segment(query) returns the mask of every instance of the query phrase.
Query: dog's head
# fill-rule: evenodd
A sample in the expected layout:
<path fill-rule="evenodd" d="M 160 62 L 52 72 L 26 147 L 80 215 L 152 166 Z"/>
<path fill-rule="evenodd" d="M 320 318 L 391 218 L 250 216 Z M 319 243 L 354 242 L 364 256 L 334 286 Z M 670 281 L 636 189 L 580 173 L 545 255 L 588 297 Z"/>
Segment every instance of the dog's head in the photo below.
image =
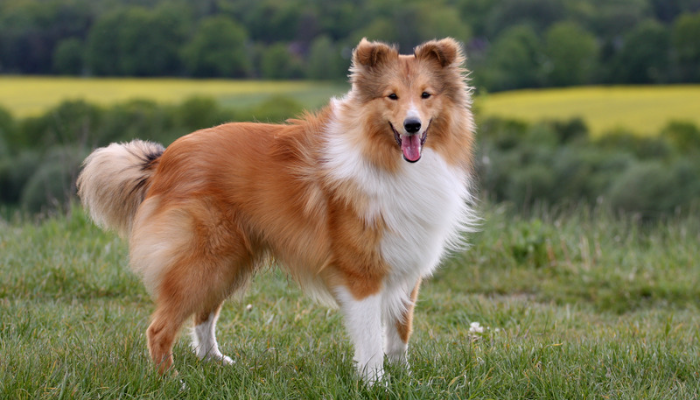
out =
<path fill-rule="evenodd" d="M 436 41 L 429 41 L 417 47 L 412 55 L 400 55 L 396 48 L 380 42 L 370 42 L 363 38 L 354 51 L 351 72 L 351 80 L 354 92 L 367 111 L 372 114 L 372 122 L 380 125 L 375 128 L 374 134 L 384 141 L 391 141 L 397 155 L 402 154 L 404 160 L 413 163 L 420 160 L 424 146 L 434 140 L 433 133 L 438 125 L 444 122 L 453 106 L 464 106 L 467 102 L 462 65 L 464 58 L 459 45 L 455 40 L 449 38 Z"/>

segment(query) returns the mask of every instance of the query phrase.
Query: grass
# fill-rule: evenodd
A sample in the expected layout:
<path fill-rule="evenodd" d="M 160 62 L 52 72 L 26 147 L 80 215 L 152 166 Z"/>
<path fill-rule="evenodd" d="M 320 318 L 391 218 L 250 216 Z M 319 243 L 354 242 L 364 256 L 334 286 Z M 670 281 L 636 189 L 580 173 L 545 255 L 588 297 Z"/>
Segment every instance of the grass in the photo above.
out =
<path fill-rule="evenodd" d="M 522 90 L 491 94 L 477 100 L 478 107 L 484 116 L 503 116 L 535 122 L 545 119 L 566 119 L 579 116 L 585 120 L 594 135 L 600 135 L 612 130 L 623 129 L 646 135 L 658 134 L 670 120 L 680 120 L 693 122 L 700 126 L 700 114 L 697 106 L 700 102 L 700 85 L 677 85 L 675 86 L 616 86 L 604 87 L 600 86 L 539 90 Z"/>
<path fill-rule="evenodd" d="M 213 97 L 225 105 L 250 107 L 274 95 L 288 96 L 302 103 L 305 107 L 316 108 L 326 103 L 329 97 L 341 94 L 347 90 L 347 85 L 343 84 L 303 81 L 243 81 L 210 79 L 202 80 L 164 78 L 148 79 L 126 78 L 88 78 L 9 76 L 0 76 L 0 104 L 18 117 L 38 115 L 65 100 L 84 100 L 102 105 L 108 105 L 136 98 L 150 99 L 163 103 L 178 103 L 186 98 L 197 95 Z"/>
<path fill-rule="evenodd" d="M 243 301 L 230 301 L 224 307 L 218 328 L 221 349 L 237 361 L 232 367 L 199 362 L 189 349 L 184 333 L 174 350 L 179 377 L 157 378 L 148 359 L 144 334 L 153 305 L 136 277 L 128 271 L 126 243 L 95 228 L 79 209 L 33 223 L 16 216 L 0 225 L 0 398 L 90 399 L 95 398 L 365 398 L 662 399 L 692 399 L 700 396 L 700 287 L 697 261 L 700 257 L 700 222 L 695 218 L 675 218 L 653 226 L 643 226 L 633 220 L 596 210 L 533 211 L 529 217 L 515 216 L 504 207 L 484 206 L 482 231 L 472 236 L 472 249 L 454 256 L 423 286 L 416 314 L 415 332 L 409 352 L 413 372 L 390 367 L 391 382 L 369 389 L 352 376 L 351 351 L 339 314 L 312 303 L 281 273 L 267 271 L 258 275 Z M 469 333 L 469 324 L 475 321 L 488 328 L 481 334 Z"/>

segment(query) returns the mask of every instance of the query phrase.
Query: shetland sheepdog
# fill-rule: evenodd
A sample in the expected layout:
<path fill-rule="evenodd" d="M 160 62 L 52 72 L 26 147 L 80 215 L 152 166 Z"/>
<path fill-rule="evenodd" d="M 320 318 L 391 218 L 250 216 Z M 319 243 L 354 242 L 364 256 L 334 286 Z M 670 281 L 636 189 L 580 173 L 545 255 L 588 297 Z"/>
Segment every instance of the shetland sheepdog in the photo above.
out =
<path fill-rule="evenodd" d="M 129 239 L 131 268 L 142 278 L 156 305 L 147 334 L 149 353 L 161 374 L 171 367 L 173 343 L 179 330 L 188 318 L 194 317 L 193 342 L 197 357 L 231 364 L 233 360 L 221 353 L 215 337 L 215 326 L 223 301 L 243 288 L 257 269 L 271 260 L 299 283 L 306 294 L 340 307 L 354 350 L 354 359 L 360 377 L 372 383 L 382 378 L 385 354 L 389 361 L 407 365 L 407 350 L 414 309 L 421 280 L 431 274 L 447 252 L 461 245 L 463 234 L 473 224 L 470 189 L 474 124 L 470 108 L 470 89 L 465 81 L 464 57 L 458 43 L 449 38 L 416 46 L 413 55 L 400 55 L 395 47 L 363 39 L 353 51 L 349 92 L 320 111 L 283 124 L 229 123 L 195 132 L 175 140 L 169 147 L 138 140 L 97 149 L 87 157 L 78 180 L 79 196 L 95 223 Z"/>

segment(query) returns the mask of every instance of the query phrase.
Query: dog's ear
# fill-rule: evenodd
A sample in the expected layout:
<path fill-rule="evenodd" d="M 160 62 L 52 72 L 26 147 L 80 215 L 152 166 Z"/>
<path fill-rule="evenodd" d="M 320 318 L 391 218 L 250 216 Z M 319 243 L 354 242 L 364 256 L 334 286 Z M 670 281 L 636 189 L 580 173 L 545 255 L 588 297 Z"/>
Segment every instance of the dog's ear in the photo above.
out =
<path fill-rule="evenodd" d="M 417 47 L 414 53 L 416 58 L 426 60 L 433 60 L 438 62 L 440 66 L 445 67 L 453 65 L 460 65 L 464 62 L 465 58 L 462 52 L 461 47 L 458 42 L 451 38 L 446 38 L 438 41 L 435 40 L 427 42 Z"/>
<path fill-rule="evenodd" d="M 380 42 L 371 42 L 364 38 L 363 38 L 353 52 L 353 64 L 355 68 L 362 67 L 373 69 L 378 67 L 390 60 L 398 57 L 398 53 L 396 49 Z"/>

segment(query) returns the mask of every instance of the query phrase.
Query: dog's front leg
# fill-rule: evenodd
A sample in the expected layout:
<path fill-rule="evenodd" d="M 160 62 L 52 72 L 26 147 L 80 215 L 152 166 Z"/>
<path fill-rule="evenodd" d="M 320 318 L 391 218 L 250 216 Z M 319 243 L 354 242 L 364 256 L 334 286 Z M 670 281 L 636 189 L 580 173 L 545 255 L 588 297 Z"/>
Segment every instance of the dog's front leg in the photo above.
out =
<path fill-rule="evenodd" d="M 354 346 L 354 359 L 358 372 L 363 379 L 371 385 L 383 377 L 383 359 L 384 361 L 381 304 L 381 293 L 360 297 L 341 285 L 337 290 L 337 295 L 341 309 L 344 315 L 345 321 L 349 335 Z"/>

